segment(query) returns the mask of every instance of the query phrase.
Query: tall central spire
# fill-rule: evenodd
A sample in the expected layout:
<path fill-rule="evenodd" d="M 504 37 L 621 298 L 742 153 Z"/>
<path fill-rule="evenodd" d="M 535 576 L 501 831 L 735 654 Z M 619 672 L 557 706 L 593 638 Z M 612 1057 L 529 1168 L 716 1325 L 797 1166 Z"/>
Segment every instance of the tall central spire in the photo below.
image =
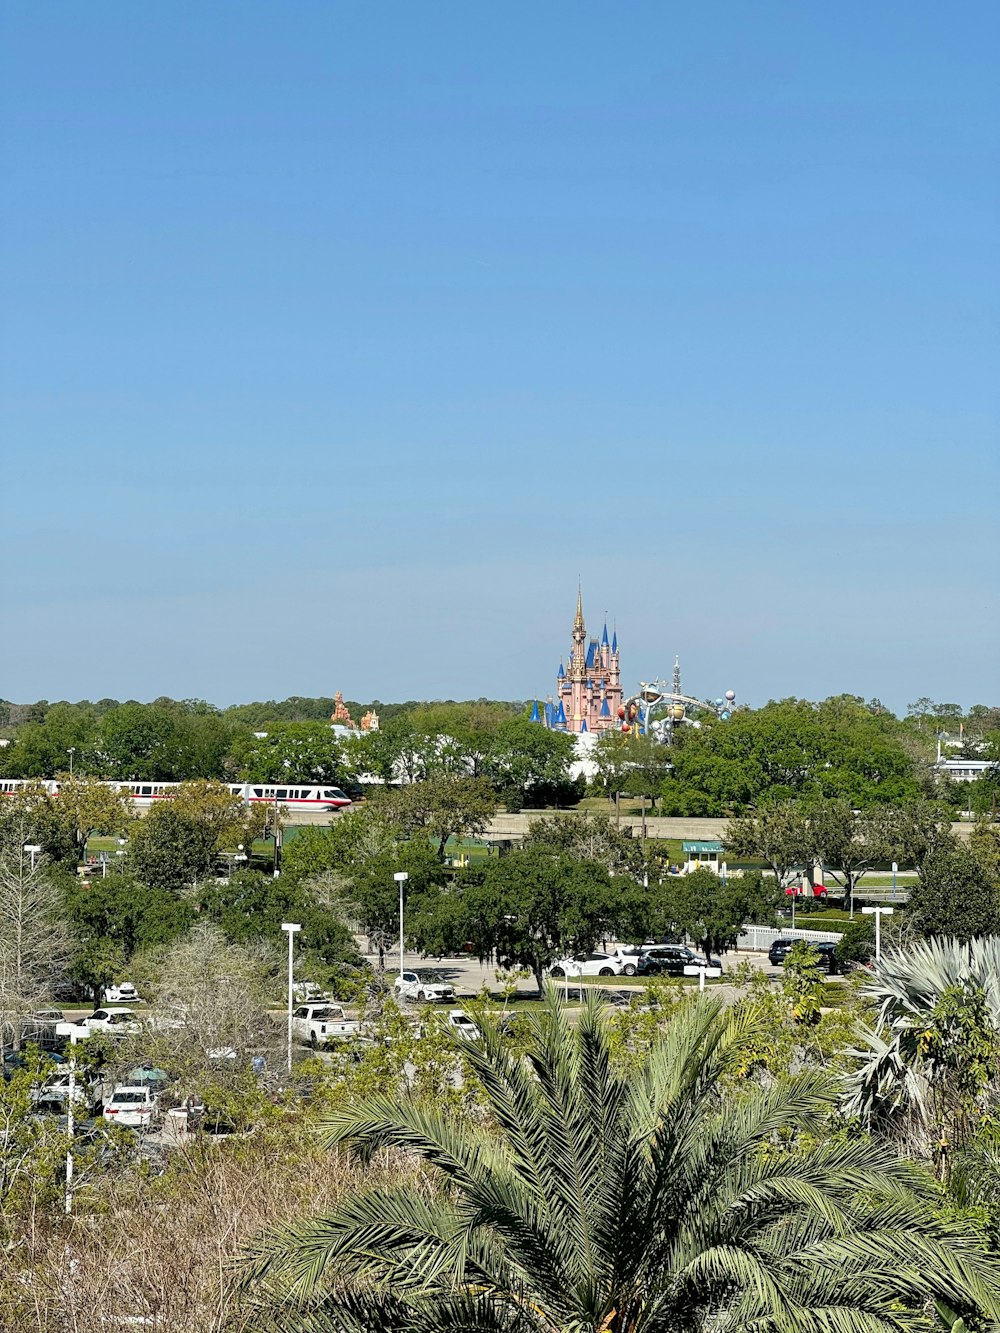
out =
<path fill-rule="evenodd" d="M 578 598 L 572 633 L 573 646 L 571 655 L 570 678 L 576 681 L 584 681 L 586 672 L 586 658 L 585 645 L 586 631 L 582 608 L 582 589 L 578 587 Z"/>

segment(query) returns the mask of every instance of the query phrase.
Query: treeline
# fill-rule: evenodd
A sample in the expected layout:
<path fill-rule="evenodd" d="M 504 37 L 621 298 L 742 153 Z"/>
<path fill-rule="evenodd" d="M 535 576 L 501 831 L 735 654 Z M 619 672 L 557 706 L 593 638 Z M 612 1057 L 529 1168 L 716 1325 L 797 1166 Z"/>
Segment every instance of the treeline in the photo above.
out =
<path fill-rule="evenodd" d="M 0 777 L 49 778 L 70 771 L 106 779 L 168 781 L 199 779 L 264 782 L 313 782 L 339 785 L 356 795 L 372 784 L 413 784 L 444 775 L 487 779 L 498 799 L 510 809 L 573 805 L 585 794 L 587 783 L 572 779 L 575 738 L 531 724 L 524 704 L 490 701 L 373 705 L 381 719 L 380 729 L 337 740 L 328 723 L 333 700 L 296 698 L 218 710 L 203 701 L 159 699 L 149 704 L 109 701 L 31 705 L 31 714 L 0 738 Z M 918 701 L 901 720 L 876 701 L 845 695 L 818 702 L 795 699 L 773 701 L 759 709 L 740 708 L 723 722 L 707 710 L 691 724 L 674 727 L 672 746 L 613 730 L 601 736 L 594 752 L 590 791 L 612 798 L 631 797 L 667 816 L 725 817 L 788 800 L 838 800 L 860 810 L 933 798 L 986 815 L 1000 807 L 1000 710 L 979 705 L 956 718 L 954 706 Z M 995 766 L 973 785 L 943 782 L 934 766 L 941 734 L 948 736 L 944 755 L 993 760 Z M 357 719 L 369 706 L 354 703 L 350 708 Z"/>
<path fill-rule="evenodd" d="M 981 729 L 963 741 L 966 756 L 994 760 L 994 768 L 973 785 L 944 781 L 934 767 L 937 753 L 936 732 L 927 729 L 923 715 L 900 720 L 880 706 L 853 696 L 837 696 L 818 703 L 795 699 L 772 702 L 757 710 L 739 709 L 725 722 L 706 714 L 697 724 L 674 728 L 674 743 L 668 748 L 617 733 L 606 733 L 597 745 L 597 786 L 609 796 L 619 792 L 655 801 L 659 812 L 669 816 L 722 818 L 787 801 L 839 801 L 850 809 L 865 810 L 929 799 L 944 800 L 953 811 L 970 803 L 977 813 L 993 813 L 1000 801 L 1000 712 L 985 710 Z M 945 753 L 956 755 L 963 752 L 955 747 Z"/>

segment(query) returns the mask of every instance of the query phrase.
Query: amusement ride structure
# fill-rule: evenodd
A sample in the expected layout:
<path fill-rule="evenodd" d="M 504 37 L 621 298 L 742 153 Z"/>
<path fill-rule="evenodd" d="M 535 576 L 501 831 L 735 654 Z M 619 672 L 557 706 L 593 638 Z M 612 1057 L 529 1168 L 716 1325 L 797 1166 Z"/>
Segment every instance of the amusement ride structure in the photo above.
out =
<path fill-rule="evenodd" d="M 679 659 L 675 659 L 671 682 L 667 683 L 658 679 L 648 682 L 640 682 L 638 691 L 624 700 L 617 712 L 622 732 L 655 737 L 665 744 L 672 743 L 674 727 L 685 725 L 700 726 L 698 713 L 713 712 L 722 722 L 729 719 L 735 706 L 736 694 L 732 689 L 726 690 L 723 696 L 714 700 L 702 700 L 683 692 Z"/>

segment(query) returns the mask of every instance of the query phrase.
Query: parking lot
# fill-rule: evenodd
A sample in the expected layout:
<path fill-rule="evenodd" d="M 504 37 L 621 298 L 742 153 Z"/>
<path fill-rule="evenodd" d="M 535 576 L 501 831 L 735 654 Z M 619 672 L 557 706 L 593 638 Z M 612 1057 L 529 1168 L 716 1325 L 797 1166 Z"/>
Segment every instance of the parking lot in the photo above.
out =
<path fill-rule="evenodd" d="M 481 962 L 475 957 L 465 954 L 437 959 L 406 952 L 403 957 L 404 969 L 434 976 L 455 986 L 456 1000 L 468 999 L 481 994 L 484 986 L 495 995 L 500 989 L 494 964 Z M 722 958 L 725 973 L 731 971 L 745 961 L 769 976 L 776 977 L 781 976 L 781 969 L 771 965 L 765 952 L 732 950 Z M 517 981 L 516 994 L 528 997 L 537 994 L 535 980 L 531 977 Z M 638 983 L 633 979 L 611 978 L 598 983 L 613 988 L 632 990 Z M 385 975 L 389 984 L 398 972 L 399 959 L 397 954 L 385 958 Z M 735 991 L 723 984 L 713 987 L 735 997 Z M 373 968 L 377 966 L 377 954 L 365 954 Z M 698 986 L 697 978 L 685 979 L 687 984 Z M 570 979 L 570 990 L 578 990 L 579 986 Z"/>

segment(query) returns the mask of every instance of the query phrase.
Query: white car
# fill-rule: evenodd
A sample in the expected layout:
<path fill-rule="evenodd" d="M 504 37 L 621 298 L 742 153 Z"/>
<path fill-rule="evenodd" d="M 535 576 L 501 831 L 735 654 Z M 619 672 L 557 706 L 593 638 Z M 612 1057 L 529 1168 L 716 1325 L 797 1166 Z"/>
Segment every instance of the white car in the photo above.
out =
<path fill-rule="evenodd" d="M 138 1001 L 140 997 L 133 983 L 129 981 L 110 985 L 104 989 L 104 999 L 106 1003 L 130 1003 Z"/>
<path fill-rule="evenodd" d="M 105 1006 L 94 1011 L 78 1021 L 77 1027 L 85 1029 L 88 1033 L 99 1032 L 108 1032 L 116 1036 L 125 1036 L 137 1034 L 141 1027 L 138 1017 L 133 1010 L 126 1008 L 117 1008 Z"/>
<path fill-rule="evenodd" d="M 478 1040 L 481 1034 L 479 1028 L 467 1014 L 461 1009 L 451 1009 L 448 1014 L 447 1025 L 451 1032 L 464 1040 Z"/>
<path fill-rule="evenodd" d="M 413 971 L 403 971 L 396 979 L 393 986 L 394 995 L 399 999 L 439 1002 L 454 999 L 454 987 Z"/>
<path fill-rule="evenodd" d="M 619 976 L 625 971 L 625 965 L 620 958 L 606 953 L 598 952 L 590 952 L 560 959 L 549 967 L 548 974 L 554 978 L 590 976 Z"/>
<path fill-rule="evenodd" d="M 131 1128 L 147 1129 L 159 1122 L 160 1114 L 158 1098 L 154 1090 L 147 1084 L 117 1086 L 104 1106 L 103 1115 L 104 1120 Z"/>
<path fill-rule="evenodd" d="M 646 951 L 647 946 L 641 945 L 621 945 L 615 951 L 615 955 L 622 964 L 622 971 L 624 975 L 631 977 L 637 974 L 639 960 Z"/>
<path fill-rule="evenodd" d="M 30 1091 L 30 1100 L 37 1107 L 58 1107 L 64 1114 L 70 1101 L 70 1072 L 63 1066 L 40 1085 L 34 1085 Z M 98 1111 L 101 1105 L 100 1086 L 79 1070 L 73 1077 L 73 1106 L 76 1113 L 89 1113 Z"/>

